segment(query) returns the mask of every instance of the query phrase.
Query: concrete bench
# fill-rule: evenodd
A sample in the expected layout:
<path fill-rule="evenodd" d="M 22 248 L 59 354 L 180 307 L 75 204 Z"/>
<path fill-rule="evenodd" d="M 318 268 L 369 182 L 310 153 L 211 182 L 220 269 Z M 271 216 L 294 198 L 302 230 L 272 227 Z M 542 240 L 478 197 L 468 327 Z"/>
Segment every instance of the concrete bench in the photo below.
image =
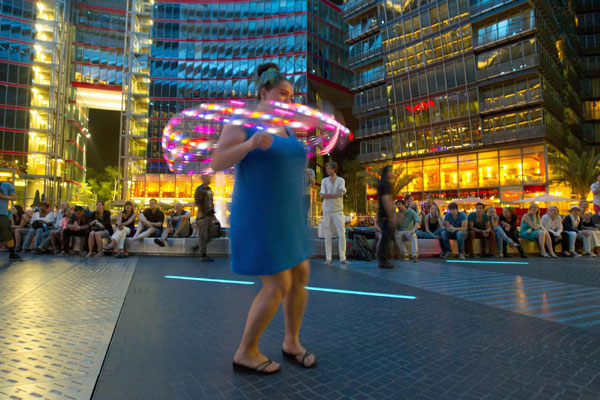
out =
<path fill-rule="evenodd" d="M 193 256 L 199 253 L 191 248 L 198 243 L 196 238 L 167 238 L 167 246 L 161 247 L 154 243 L 154 237 L 136 241 L 127 240 L 127 250 L 132 254 Z M 207 248 L 207 254 L 215 256 L 228 256 L 230 253 L 229 240 L 227 236 L 228 230 L 223 228 L 221 237 L 211 240 Z M 435 239 L 418 239 L 419 257 L 437 257 L 441 252 L 439 240 Z M 313 257 L 325 257 L 325 240 L 318 237 L 317 228 L 309 228 L 313 250 Z M 537 242 L 521 239 L 521 243 L 526 253 L 531 254 L 539 254 L 539 247 Z M 72 251 L 83 251 L 85 237 L 72 237 Z M 338 238 L 333 238 L 332 243 L 332 257 L 339 257 L 338 246 Z M 450 243 L 453 254 L 458 254 L 458 243 L 451 239 Z M 474 251 L 480 254 L 480 240 L 474 240 Z M 394 257 L 401 256 L 399 249 L 394 244 Z M 351 241 L 347 238 L 347 255 L 350 255 Z M 375 242 L 372 238 L 368 240 L 370 248 L 374 250 Z M 519 254 L 516 249 L 508 247 L 509 254 Z M 560 244 L 556 248 L 557 253 L 562 251 Z M 104 239 L 104 245 L 108 244 L 108 239 Z"/>

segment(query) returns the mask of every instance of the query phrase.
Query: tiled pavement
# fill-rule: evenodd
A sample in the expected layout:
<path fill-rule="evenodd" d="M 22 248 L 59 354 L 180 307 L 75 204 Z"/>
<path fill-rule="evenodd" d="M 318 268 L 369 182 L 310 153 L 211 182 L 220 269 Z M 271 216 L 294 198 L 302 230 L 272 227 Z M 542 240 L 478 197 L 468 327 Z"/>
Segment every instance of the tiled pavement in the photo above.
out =
<path fill-rule="evenodd" d="M 86 260 L 75 258 L 44 257 L 29 259 L 23 263 L 0 265 L 0 399 L 89 399 L 92 393 L 114 330 L 133 272 L 135 263 L 134 259 L 115 264 L 107 260 Z"/>
<path fill-rule="evenodd" d="M 435 259 L 417 264 L 410 262 L 395 262 L 401 267 L 393 271 L 380 270 L 373 267 L 373 263 L 358 262 L 344 268 L 434 292 L 495 307 L 578 327 L 591 329 L 600 332 L 600 259 L 564 259 L 546 260 L 542 263 L 546 269 L 570 270 L 571 281 L 580 281 L 580 284 L 543 279 L 528 276 L 530 266 L 539 265 L 541 260 L 534 258 L 525 260 L 519 259 L 495 260 L 470 260 L 465 263 L 457 260 L 449 260 L 445 262 Z M 518 265 L 522 272 L 518 275 L 490 270 L 499 266 Z M 466 267 L 474 264 L 480 266 L 488 266 L 488 271 Z"/>
<path fill-rule="evenodd" d="M 96 384 L 93 399 L 349 399 L 600 399 L 600 331 L 595 323 L 582 328 L 575 325 L 595 321 L 600 283 L 600 263 L 593 260 L 553 260 L 529 259 L 530 265 L 490 264 L 454 264 L 433 260 L 400 264 L 397 270 L 378 271 L 373 263 L 355 263 L 347 270 L 313 261 L 311 286 L 417 296 L 411 300 L 320 292 L 311 292 L 302 332 L 303 343 L 317 355 L 319 363 L 315 370 L 304 370 L 283 360 L 281 374 L 264 378 L 234 374 L 230 363 L 241 333 L 247 308 L 260 286 L 164 279 L 168 275 L 256 281 L 229 273 L 225 258 L 208 265 L 191 258 L 142 257 L 125 261 L 64 259 L 40 257 L 19 265 L 0 267 L 0 398 L 86 398 L 73 382 L 87 388 Z M 276 361 L 282 361 L 280 350 L 283 333 L 283 316 L 279 312 L 261 340 L 261 350 Z M 119 311 L 120 315 L 98 381 L 96 377 Z M 56 389 L 58 383 L 63 388 L 60 395 L 50 390 L 39 394 L 39 387 Z M 68 379 L 58 379 L 62 370 L 72 374 Z M 27 375 L 39 379 L 27 384 Z M 129 287 L 122 309 L 123 293 Z"/>

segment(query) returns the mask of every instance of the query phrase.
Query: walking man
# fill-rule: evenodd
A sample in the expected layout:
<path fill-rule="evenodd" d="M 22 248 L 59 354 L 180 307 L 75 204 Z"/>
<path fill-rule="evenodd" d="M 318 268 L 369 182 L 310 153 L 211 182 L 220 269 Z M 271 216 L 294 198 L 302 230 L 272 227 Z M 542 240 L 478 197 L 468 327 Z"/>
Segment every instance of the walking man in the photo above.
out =
<path fill-rule="evenodd" d="M 382 236 L 378 243 L 379 245 L 377 251 L 379 259 L 378 267 L 384 269 L 391 269 L 396 267 L 389 262 L 389 245 L 393 238 L 394 231 L 396 227 L 396 215 L 392 198 L 390 181 L 393 174 L 392 167 L 388 165 L 382 168 L 380 181 L 378 187 L 378 197 L 379 207 L 377 215 L 377 224 L 381 231 Z"/>
<path fill-rule="evenodd" d="M 338 239 L 340 263 L 348 265 L 350 264 L 346 259 L 345 217 L 343 211 L 343 197 L 346 192 L 345 183 L 344 179 L 337 175 L 338 168 L 338 164 L 334 162 L 330 162 L 326 164 L 326 172 L 328 176 L 322 180 L 320 193 L 323 200 L 323 227 L 325 231 L 326 264 L 331 264 L 332 258 L 332 235 L 331 231 L 332 225 L 336 228 Z"/>
<path fill-rule="evenodd" d="M 211 174 L 203 174 L 201 177 L 202 181 L 202 185 L 198 186 L 195 193 L 195 201 L 198 208 L 197 220 L 198 238 L 198 244 L 193 247 L 194 251 L 200 249 L 201 261 L 206 262 L 212 262 L 215 260 L 207 255 L 207 246 L 211 239 L 210 232 L 211 225 L 215 214 L 213 199 L 213 193 L 210 187 L 211 179 Z"/>
<path fill-rule="evenodd" d="M 10 222 L 8 216 L 8 201 L 12 201 L 16 200 L 16 192 L 12 184 L 3 181 L 0 185 L 0 240 L 5 242 L 9 250 L 9 261 L 22 261 L 22 259 L 15 251 L 14 245 L 15 246 L 13 234 L 10 226 Z"/>

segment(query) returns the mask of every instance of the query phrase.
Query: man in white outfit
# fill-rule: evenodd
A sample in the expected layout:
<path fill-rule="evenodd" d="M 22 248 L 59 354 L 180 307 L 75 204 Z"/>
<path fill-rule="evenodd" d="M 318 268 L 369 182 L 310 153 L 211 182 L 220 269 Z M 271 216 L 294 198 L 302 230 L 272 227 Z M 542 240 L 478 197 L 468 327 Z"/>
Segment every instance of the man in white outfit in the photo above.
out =
<path fill-rule="evenodd" d="M 343 211 L 343 197 L 346 191 L 344 178 L 337 176 L 338 166 L 336 162 L 330 162 L 326 164 L 326 172 L 328 176 L 322 180 L 320 193 L 323 200 L 323 227 L 325 231 L 326 264 L 331 264 L 332 258 L 332 232 L 331 234 L 332 224 L 336 229 L 338 237 L 340 264 L 350 264 L 346 259 L 345 217 Z"/>

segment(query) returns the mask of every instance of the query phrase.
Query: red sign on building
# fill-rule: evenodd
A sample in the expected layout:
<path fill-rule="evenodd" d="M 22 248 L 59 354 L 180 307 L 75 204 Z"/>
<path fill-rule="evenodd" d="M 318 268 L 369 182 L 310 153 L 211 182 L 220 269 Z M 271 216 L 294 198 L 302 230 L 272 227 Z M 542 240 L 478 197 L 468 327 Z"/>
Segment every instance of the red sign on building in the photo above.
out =
<path fill-rule="evenodd" d="M 409 111 L 409 114 L 416 114 L 421 112 L 430 108 L 435 110 L 435 105 L 433 101 L 431 100 L 426 100 L 428 101 L 423 101 L 417 104 L 404 107 Z"/>

